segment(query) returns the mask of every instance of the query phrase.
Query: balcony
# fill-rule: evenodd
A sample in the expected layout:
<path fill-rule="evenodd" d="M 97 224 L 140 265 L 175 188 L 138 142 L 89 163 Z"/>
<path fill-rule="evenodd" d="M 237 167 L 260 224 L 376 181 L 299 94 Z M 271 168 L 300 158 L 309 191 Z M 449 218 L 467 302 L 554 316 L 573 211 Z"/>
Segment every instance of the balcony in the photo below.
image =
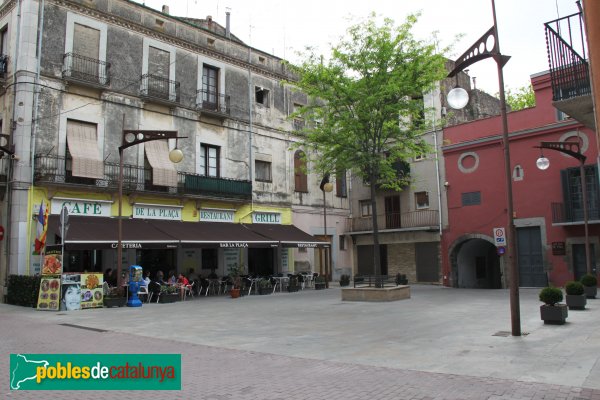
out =
<path fill-rule="evenodd" d="M 166 105 L 171 107 L 180 102 L 180 82 L 174 81 L 156 75 L 146 74 L 141 76 L 141 84 L 140 95 L 144 100 L 161 104 Z"/>
<path fill-rule="evenodd" d="M 72 53 L 66 53 L 63 57 L 63 68 L 62 75 L 65 80 L 77 83 L 101 88 L 109 86 L 110 82 L 109 69 L 110 71 L 110 63 L 98 60 Z"/>
<path fill-rule="evenodd" d="M 589 73 L 589 66 L 587 58 L 587 45 L 582 13 L 577 13 L 545 23 L 545 29 L 553 98 L 553 104 L 556 108 L 572 117 L 591 129 L 595 129 L 593 106 Z"/>
<path fill-rule="evenodd" d="M 230 114 L 230 96 L 203 89 L 197 91 L 197 99 L 196 108 L 201 114 L 222 119 L 227 118 Z"/>
<path fill-rule="evenodd" d="M 584 225 L 583 210 L 579 208 L 570 207 L 564 203 L 551 203 L 552 217 L 552 225 Z M 594 207 L 589 207 L 588 212 L 588 223 L 593 224 L 600 224 L 600 209 L 597 205 Z"/>
<path fill-rule="evenodd" d="M 252 198 L 252 186 L 251 181 L 201 176 L 201 175 L 178 172 L 178 182 L 176 187 L 157 186 L 152 184 L 152 169 L 125 164 L 123 168 L 123 193 L 151 193 L 194 198 L 213 198 L 239 200 L 248 200 Z M 58 186 L 69 186 L 97 191 L 118 191 L 119 163 L 104 162 L 104 179 L 98 179 L 73 176 L 71 172 L 71 160 L 64 157 L 53 155 L 37 155 L 35 159 L 34 182 L 41 185 Z M 2 177 L 0 173 L 0 187 L 2 183 Z"/>
<path fill-rule="evenodd" d="M 391 213 L 377 216 L 378 227 L 379 231 L 390 230 L 435 230 L 439 229 L 439 214 L 437 210 L 422 210 L 403 213 Z M 366 217 L 350 218 L 347 221 L 347 230 L 351 232 L 369 232 L 373 231 L 373 221 L 371 215 Z"/>

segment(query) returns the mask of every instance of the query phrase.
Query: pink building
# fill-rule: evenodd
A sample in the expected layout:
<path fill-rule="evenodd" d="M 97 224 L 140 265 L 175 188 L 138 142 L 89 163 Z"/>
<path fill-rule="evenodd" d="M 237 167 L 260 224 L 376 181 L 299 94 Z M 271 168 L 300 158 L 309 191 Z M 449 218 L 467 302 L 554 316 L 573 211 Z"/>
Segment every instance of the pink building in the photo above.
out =
<path fill-rule="evenodd" d="M 598 150 L 595 133 L 553 107 L 550 74 L 541 73 L 531 77 L 536 99 L 536 107 L 509 113 L 508 118 L 517 248 L 517 259 L 521 287 L 538 287 L 550 284 L 560 286 L 569 280 L 578 278 L 586 272 L 584 223 L 579 160 L 557 151 L 545 150 L 543 155 L 550 160 L 550 166 L 545 172 L 536 168 L 536 161 L 540 156 L 539 144 L 543 141 L 581 141 L 581 151 L 587 158 L 585 165 L 588 200 L 590 253 L 593 267 L 600 261 L 600 196 L 597 164 Z M 502 142 L 502 127 L 500 117 L 492 117 L 445 128 L 443 150 L 445 165 L 448 214 L 448 225 L 442 236 L 442 272 L 444 285 L 456 287 L 491 288 L 508 287 L 509 274 L 495 244 L 494 228 L 507 227 L 506 207 L 507 203 Z"/>

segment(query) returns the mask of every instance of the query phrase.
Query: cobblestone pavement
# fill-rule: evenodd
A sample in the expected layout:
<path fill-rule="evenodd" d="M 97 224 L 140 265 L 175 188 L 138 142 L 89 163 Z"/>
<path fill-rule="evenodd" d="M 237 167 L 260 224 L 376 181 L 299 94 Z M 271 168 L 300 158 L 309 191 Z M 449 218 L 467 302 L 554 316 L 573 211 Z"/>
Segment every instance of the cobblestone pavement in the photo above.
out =
<path fill-rule="evenodd" d="M 188 329 L 186 324 L 178 326 L 170 321 L 163 325 L 161 332 L 144 332 L 142 328 L 139 334 L 115 331 L 124 321 L 122 316 L 133 310 L 98 310 L 94 319 L 102 321 L 105 315 L 114 317 L 110 326 L 104 321 L 106 332 L 98 332 L 71 326 L 64 326 L 66 316 L 47 312 L 37 312 L 12 306 L 0 305 L 0 346 L 3 356 L 0 363 L 0 397 L 11 399 L 210 399 L 218 400 L 237 399 L 371 399 L 441 400 L 446 399 L 550 399 L 573 400 L 589 399 L 600 400 L 600 389 L 500 378 L 492 376 L 474 376 L 461 373 L 443 373 L 331 360 L 300 357 L 259 351 L 235 349 L 226 341 L 222 346 L 191 343 L 180 329 Z M 10 391 L 8 385 L 9 353 L 182 353 L 182 392 L 140 391 L 99 392 L 95 391 L 39 392 L 26 392 Z M 157 318 L 163 318 L 161 308 L 172 315 L 177 305 L 156 305 L 154 311 Z M 582 343 L 574 341 L 570 347 L 555 349 L 556 352 L 570 352 Z M 245 327 L 233 319 L 231 330 L 237 330 L 242 336 Z M 440 363 L 460 365 L 460 360 L 444 360 L 445 353 L 441 352 Z M 179 307 L 199 307 L 200 303 L 187 302 Z M 75 314 L 78 318 L 90 316 L 89 311 L 82 311 Z M 381 354 L 387 343 L 381 343 L 381 348 L 372 349 L 377 354 Z M 75 319 L 69 322 L 81 326 L 91 325 Z M 255 299 L 244 299 L 248 304 Z M 531 350 L 523 347 L 523 353 Z M 506 369 L 514 367 L 508 363 Z"/>

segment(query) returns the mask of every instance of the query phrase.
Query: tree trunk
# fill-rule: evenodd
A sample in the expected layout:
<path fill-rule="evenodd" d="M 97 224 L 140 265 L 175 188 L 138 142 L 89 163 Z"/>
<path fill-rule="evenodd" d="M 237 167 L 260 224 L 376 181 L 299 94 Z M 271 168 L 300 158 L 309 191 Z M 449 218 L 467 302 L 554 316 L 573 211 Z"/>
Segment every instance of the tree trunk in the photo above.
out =
<path fill-rule="evenodd" d="M 381 275 L 381 261 L 379 239 L 379 234 L 377 214 L 376 193 L 376 185 L 377 183 L 376 174 L 372 173 L 370 177 L 370 190 L 372 211 L 373 231 L 373 250 L 374 272 L 375 275 Z"/>

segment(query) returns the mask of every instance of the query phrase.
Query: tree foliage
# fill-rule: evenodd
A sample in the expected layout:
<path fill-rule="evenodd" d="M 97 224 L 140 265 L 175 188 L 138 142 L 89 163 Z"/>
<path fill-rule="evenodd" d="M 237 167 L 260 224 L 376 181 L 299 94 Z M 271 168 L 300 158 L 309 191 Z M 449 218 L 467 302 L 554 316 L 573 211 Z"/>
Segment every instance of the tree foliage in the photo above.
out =
<path fill-rule="evenodd" d="M 425 153 L 427 148 L 421 137 L 424 128 L 423 119 L 424 112 L 423 95 L 448 74 L 444 66 L 445 58 L 436 51 L 436 44 L 418 40 L 413 37 L 411 30 L 417 21 L 419 15 L 409 15 L 403 24 L 396 26 L 393 20 L 387 18 L 378 24 L 375 14 L 371 14 L 366 20 L 351 26 L 325 59 L 309 49 L 302 64 L 291 67 L 299 79 L 291 83 L 308 96 L 310 102 L 295 113 L 294 117 L 302 116 L 308 121 L 319 121 L 314 124 L 307 124 L 300 139 L 300 145 L 308 150 L 309 166 L 320 173 L 341 169 L 350 170 L 371 184 L 371 198 L 374 230 L 375 252 L 375 263 L 378 268 L 378 250 L 375 188 L 380 187 L 399 190 L 406 184 L 407 175 L 398 173 L 398 165 L 419 154 Z"/>
<path fill-rule="evenodd" d="M 514 91 L 510 90 L 510 89 L 506 91 L 506 103 L 510 106 L 512 111 L 516 111 L 527 108 L 534 107 L 536 104 L 535 99 L 535 95 L 531 83 L 530 85 L 519 88 Z"/>
<path fill-rule="evenodd" d="M 382 25 L 377 24 L 374 14 L 365 21 L 350 27 L 346 36 L 333 48 L 327 61 L 310 51 L 301 65 L 292 67 L 299 78 L 294 84 L 301 91 L 307 94 L 312 101 L 297 112 L 301 116 L 320 123 L 306 126 L 302 142 L 305 148 L 315 150 L 318 158 L 309 160 L 317 171 L 326 171 L 341 168 L 352 170 L 367 180 L 388 188 L 399 190 L 406 183 L 393 167 L 398 163 L 423 152 L 426 147 L 419 136 L 423 130 L 423 94 L 432 88 L 434 83 L 445 77 L 444 60 L 442 55 L 436 53 L 435 44 L 427 44 L 414 38 L 410 32 L 418 17 L 410 14 L 402 25 L 396 27 L 391 19 L 385 19 Z"/>

